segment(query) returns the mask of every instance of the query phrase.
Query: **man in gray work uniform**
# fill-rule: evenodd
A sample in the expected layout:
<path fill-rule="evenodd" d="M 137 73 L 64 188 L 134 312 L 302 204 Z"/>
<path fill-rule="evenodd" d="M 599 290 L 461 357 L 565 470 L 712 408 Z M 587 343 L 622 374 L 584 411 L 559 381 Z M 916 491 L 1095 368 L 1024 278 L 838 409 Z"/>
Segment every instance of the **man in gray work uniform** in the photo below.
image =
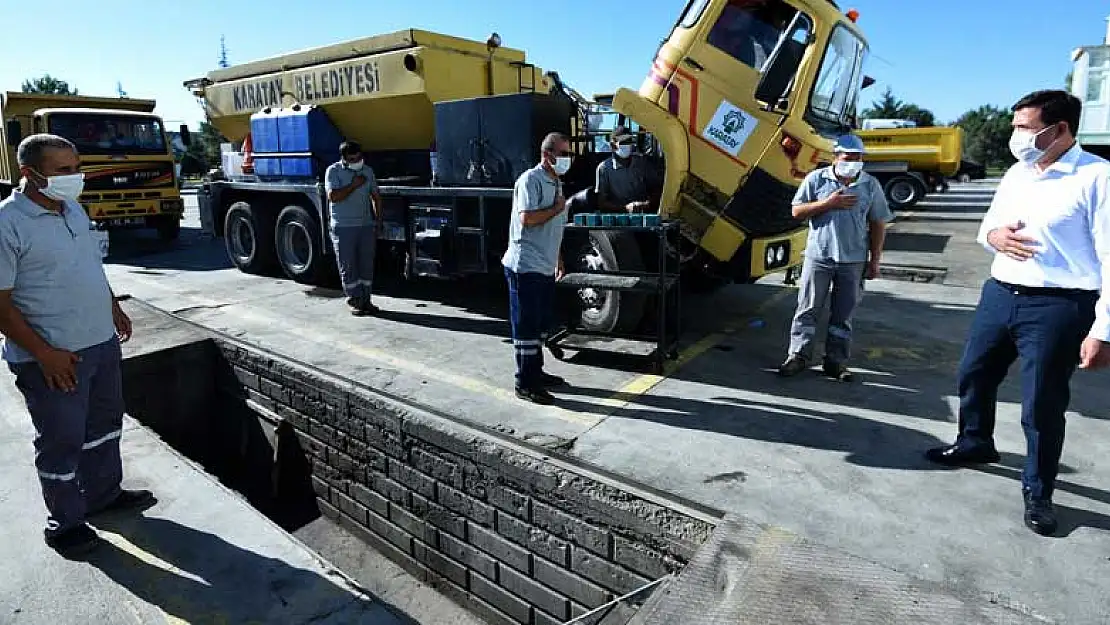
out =
<path fill-rule="evenodd" d="M 340 277 L 348 305 L 356 317 L 378 313 L 378 308 L 371 302 L 377 237 L 383 223 L 381 198 L 373 170 L 364 163 L 361 146 L 354 142 L 345 142 L 340 147 L 341 160 L 328 167 L 325 174 L 325 185 L 330 207 L 330 232 L 336 255 Z"/>
<path fill-rule="evenodd" d="M 560 177 L 567 173 L 571 164 L 570 142 L 566 135 L 551 133 L 542 142 L 540 163 L 522 174 L 515 183 L 509 232 L 509 245 L 502 259 L 510 297 L 510 321 L 516 359 L 516 394 L 520 399 L 547 406 L 555 401 L 547 389 L 565 384 L 564 379 L 544 372 L 542 346 L 552 324 L 555 286 L 563 271 L 560 253 L 566 217 L 566 203 Z"/>
<path fill-rule="evenodd" d="M 808 175 L 798 190 L 793 201 L 793 214 L 795 218 L 809 221 L 810 229 L 799 287 L 798 305 L 791 329 L 788 359 L 779 368 L 780 375 L 793 376 L 808 368 L 812 359 L 818 318 L 825 305 L 831 287 L 831 306 L 824 356 L 824 373 L 843 382 L 852 379 L 847 367 L 852 337 L 852 317 L 862 295 L 864 279 L 878 278 L 881 255 L 885 238 L 885 224 L 893 218 L 880 183 L 863 170 L 864 145 L 859 137 L 849 134 L 841 137 L 835 143 L 833 165 L 815 170 Z"/>
<path fill-rule="evenodd" d="M 649 210 L 652 204 L 651 199 L 653 191 L 661 186 L 658 173 L 643 156 L 635 154 L 635 135 L 620 125 L 611 133 L 610 144 L 614 155 L 600 164 L 596 171 L 595 191 L 599 210 L 603 212 L 644 212 Z"/>
<path fill-rule="evenodd" d="M 90 233 L 90 220 L 77 200 L 84 186 L 78 153 L 72 143 L 58 136 L 41 134 L 25 138 L 17 148 L 17 159 L 24 184 L 0 205 L 0 333 L 4 334 L 3 353 L 35 426 L 35 464 L 49 515 L 45 531 L 45 542 L 65 557 L 82 556 L 101 542 L 86 520 L 97 514 L 152 505 L 155 497 L 147 490 L 121 490 L 122 471 L 120 449 L 124 403 L 122 391 L 120 342 L 131 337 L 131 322 L 114 297 L 103 269 L 99 246 Z"/>

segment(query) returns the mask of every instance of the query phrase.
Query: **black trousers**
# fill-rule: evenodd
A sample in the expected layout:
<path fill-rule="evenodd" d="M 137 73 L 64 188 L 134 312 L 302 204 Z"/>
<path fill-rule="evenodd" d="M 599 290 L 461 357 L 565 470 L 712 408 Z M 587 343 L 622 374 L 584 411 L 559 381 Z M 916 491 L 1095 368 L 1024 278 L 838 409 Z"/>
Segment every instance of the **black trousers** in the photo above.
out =
<path fill-rule="evenodd" d="M 1064 442 L 1065 415 L 1070 399 L 1070 380 L 1078 365 L 1080 348 L 1094 321 L 1098 291 L 1028 288 L 1009 285 L 991 279 L 984 284 L 958 373 L 960 445 L 992 445 L 996 418 L 997 389 L 1004 379 L 1011 364 L 1020 356 L 1023 394 L 1022 405 L 1022 424 L 1027 444 L 1027 456 L 1022 478 L 1023 487 L 1037 498 L 1051 498 Z"/>

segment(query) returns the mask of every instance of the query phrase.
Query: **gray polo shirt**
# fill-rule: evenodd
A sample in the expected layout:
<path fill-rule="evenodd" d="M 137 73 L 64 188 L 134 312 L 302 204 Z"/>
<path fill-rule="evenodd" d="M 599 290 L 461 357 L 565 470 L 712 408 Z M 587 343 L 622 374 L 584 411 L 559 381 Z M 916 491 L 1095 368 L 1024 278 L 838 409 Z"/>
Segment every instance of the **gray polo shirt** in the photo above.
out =
<path fill-rule="evenodd" d="M 361 185 L 344 200 L 337 203 L 330 203 L 330 222 L 332 227 L 356 227 L 372 224 L 374 220 L 371 195 L 378 190 L 374 172 L 368 165 L 357 171 L 348 168 L 342 161 L 330 165 L 325 174 L 325 188 L 329 195 L 332 190 L 344 188 L 352 183 L 356 175 L 360 174 L 367 178 L 367 182 Z"/>
<path fill-rule="evenodd" d="M 834 209 L 810 219 L 810 227 L 805 254 L 808 258 L 844 263 L 858 263 L 867 262 L 869 253 L 869 227 L 871 222 L 890 222 L 893 218 L 879 180 L 863 171 L 856 180 L 849 185 L 849 192 L 857 196 L 856 205 L 848 209 Z M 842 186 L 831 166 L 815 170 L 806 177 L 796 193 L 792 205 L 797 205 L 816 201 L 826 198 Z"/>
<path fill-rule="evenodd" d="M 83 208 L 75 202 L 66 202 L 63 214 L 46 210 L 17 191 L 0 203 L 0 290 L 11 290 L 13 303 L 31 327 L 51 346 L 70 351 L 78 351 L 110 340 L 115 334 L 109 285 L 103 268 L 99 245 L 90 234 L 90 221 Z M 8 362 L 29 362 L 33 360 L 28 351 L 4 338 L 3 357 Z"/>
<path fill-rule="evenodd" d="M 562 188 L 561 181 L 552 177 L 540 164 L 521 175 L 515 183 L 511 216 L 508 248 L 502 259 L 502 265 L 517 273 L 539 273 L 550 276 L 555 275 L 564 228 L 567 220 L 565 210 L 541 226 L 524 226 L 520 218 L 523 213 L 551 207 Z"/>
<path fill-rule="evenodd" d="M 597 169 L 595 187 L 599 203 L 605 199 L 621 206 L 636 201 L 645 201 L 649 199 L 649 185 L 656 183 L 657 173 L 642 156 L 633 155 L 627 164 L 621 164 L 615 157 L 611 157 L 600 164 Z"/>

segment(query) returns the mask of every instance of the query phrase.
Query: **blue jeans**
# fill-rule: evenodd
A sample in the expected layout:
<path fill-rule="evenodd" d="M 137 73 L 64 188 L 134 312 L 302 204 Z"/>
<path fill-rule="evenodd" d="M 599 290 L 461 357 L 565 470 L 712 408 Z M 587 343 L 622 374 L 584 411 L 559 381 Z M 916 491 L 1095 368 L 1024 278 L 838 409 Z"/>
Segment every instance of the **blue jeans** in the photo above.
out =
<path fill-rule="evenodd" d="M 1024 293 L 1022 289 L 1007 287 L 991 278 L 983 287 L 958 373 L 960 446 L 992 445 L 996 416 L 997 390 L 1012 363 L 1020 356 L 1022 385 L 1022 424 L 1027 444 L 1027 456 L 1022 478 L 1023 487 L 1036 498 L 1051 498 L 1062 452 L 1065 429 L 1065 415 L 1070 399 L 1070 380 L 1078 365 L 1080 348 L 1094 321 L 1098 292 L 1085 291 Z"/>
<path fill-rule="evenodd" d="M 361 226 L 331 227 L 331 236 L 344 292 L 347 297 L 365 301 L 371 300 L 377 237 L 377 233 L 374 223 Z"/>
<path fill-rule="evenodd" d="M 537 273 L 517 273 L 505 267 L 505 274 L 509 289 L 511 330 L 516 359 L 516 387 L 524 389 L 537 389 L 541 388 L 543 361 L 542 347 L 553 324 L 554 312 L 555 277 Z"/>
<path fill-rule="evenodd" d="M 106 342 L 78 351 L 79 361 L 76 366 L 76 391 L 69 393 L 49 388 L 38 363 L 22 363 L 10 365 L 35 427 L 35 463 L 48 513 L 47 532 L 54 533 L 65 531 L 83 523 L 88 512 L 94 512 L 110 503 L 119 495 L 122 476 L 120 445 L 124 407 L 120 366 L 121 350 L 118 340 L 114 338 Z"/>

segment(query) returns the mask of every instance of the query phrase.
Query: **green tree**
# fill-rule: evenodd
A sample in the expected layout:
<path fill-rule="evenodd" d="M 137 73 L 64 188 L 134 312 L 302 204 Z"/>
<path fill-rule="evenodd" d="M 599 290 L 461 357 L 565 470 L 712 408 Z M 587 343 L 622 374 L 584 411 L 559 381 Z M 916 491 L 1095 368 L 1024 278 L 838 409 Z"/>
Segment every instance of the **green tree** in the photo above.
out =
<path fill-rule="evenodd" d="M 991 105 L 985 105 L 976 109 L 966 112 L 954 123 L 964 130 L 963 152 L 966 159 L 979 163 L 989 168 L 998 168 L 1007 167 L 1015 162 L 1008 148 L 1009 139 L 1012 132 L 1012 113 L 1005 109 Z"/>
<path fill-rule="evenodd" d="M 863 111 L 862 118 L 867 119 L 904 119 L 913 120 L 920 127 L 928 127 L 937 125 L 934 113 L 915 104 L 904 102 L 895 96 L 892 89 L 888 87 L 879 99 L 873 102 L 870 108 Z"/>
<path fill-rule="evenodd" d="M 27 93 L 58 95 L 78 95 L 78 90 L 75 88 L 71 88 L 67 82 L 54 77 L 48 74 L 45 74 L 38 78 L 25 80 L 22 86 L 22 92 Z"/>
<path fill-rule="evenodd" d="M 227 141 L 213 125 L 207 122 L 200 122 L 199 131 L 193 134 L 192 141 L 182 159 L 183 171 L 187 164 L 192 172 L 202 173 L 216 167 L 220 164 L 220 144 Z"/>

